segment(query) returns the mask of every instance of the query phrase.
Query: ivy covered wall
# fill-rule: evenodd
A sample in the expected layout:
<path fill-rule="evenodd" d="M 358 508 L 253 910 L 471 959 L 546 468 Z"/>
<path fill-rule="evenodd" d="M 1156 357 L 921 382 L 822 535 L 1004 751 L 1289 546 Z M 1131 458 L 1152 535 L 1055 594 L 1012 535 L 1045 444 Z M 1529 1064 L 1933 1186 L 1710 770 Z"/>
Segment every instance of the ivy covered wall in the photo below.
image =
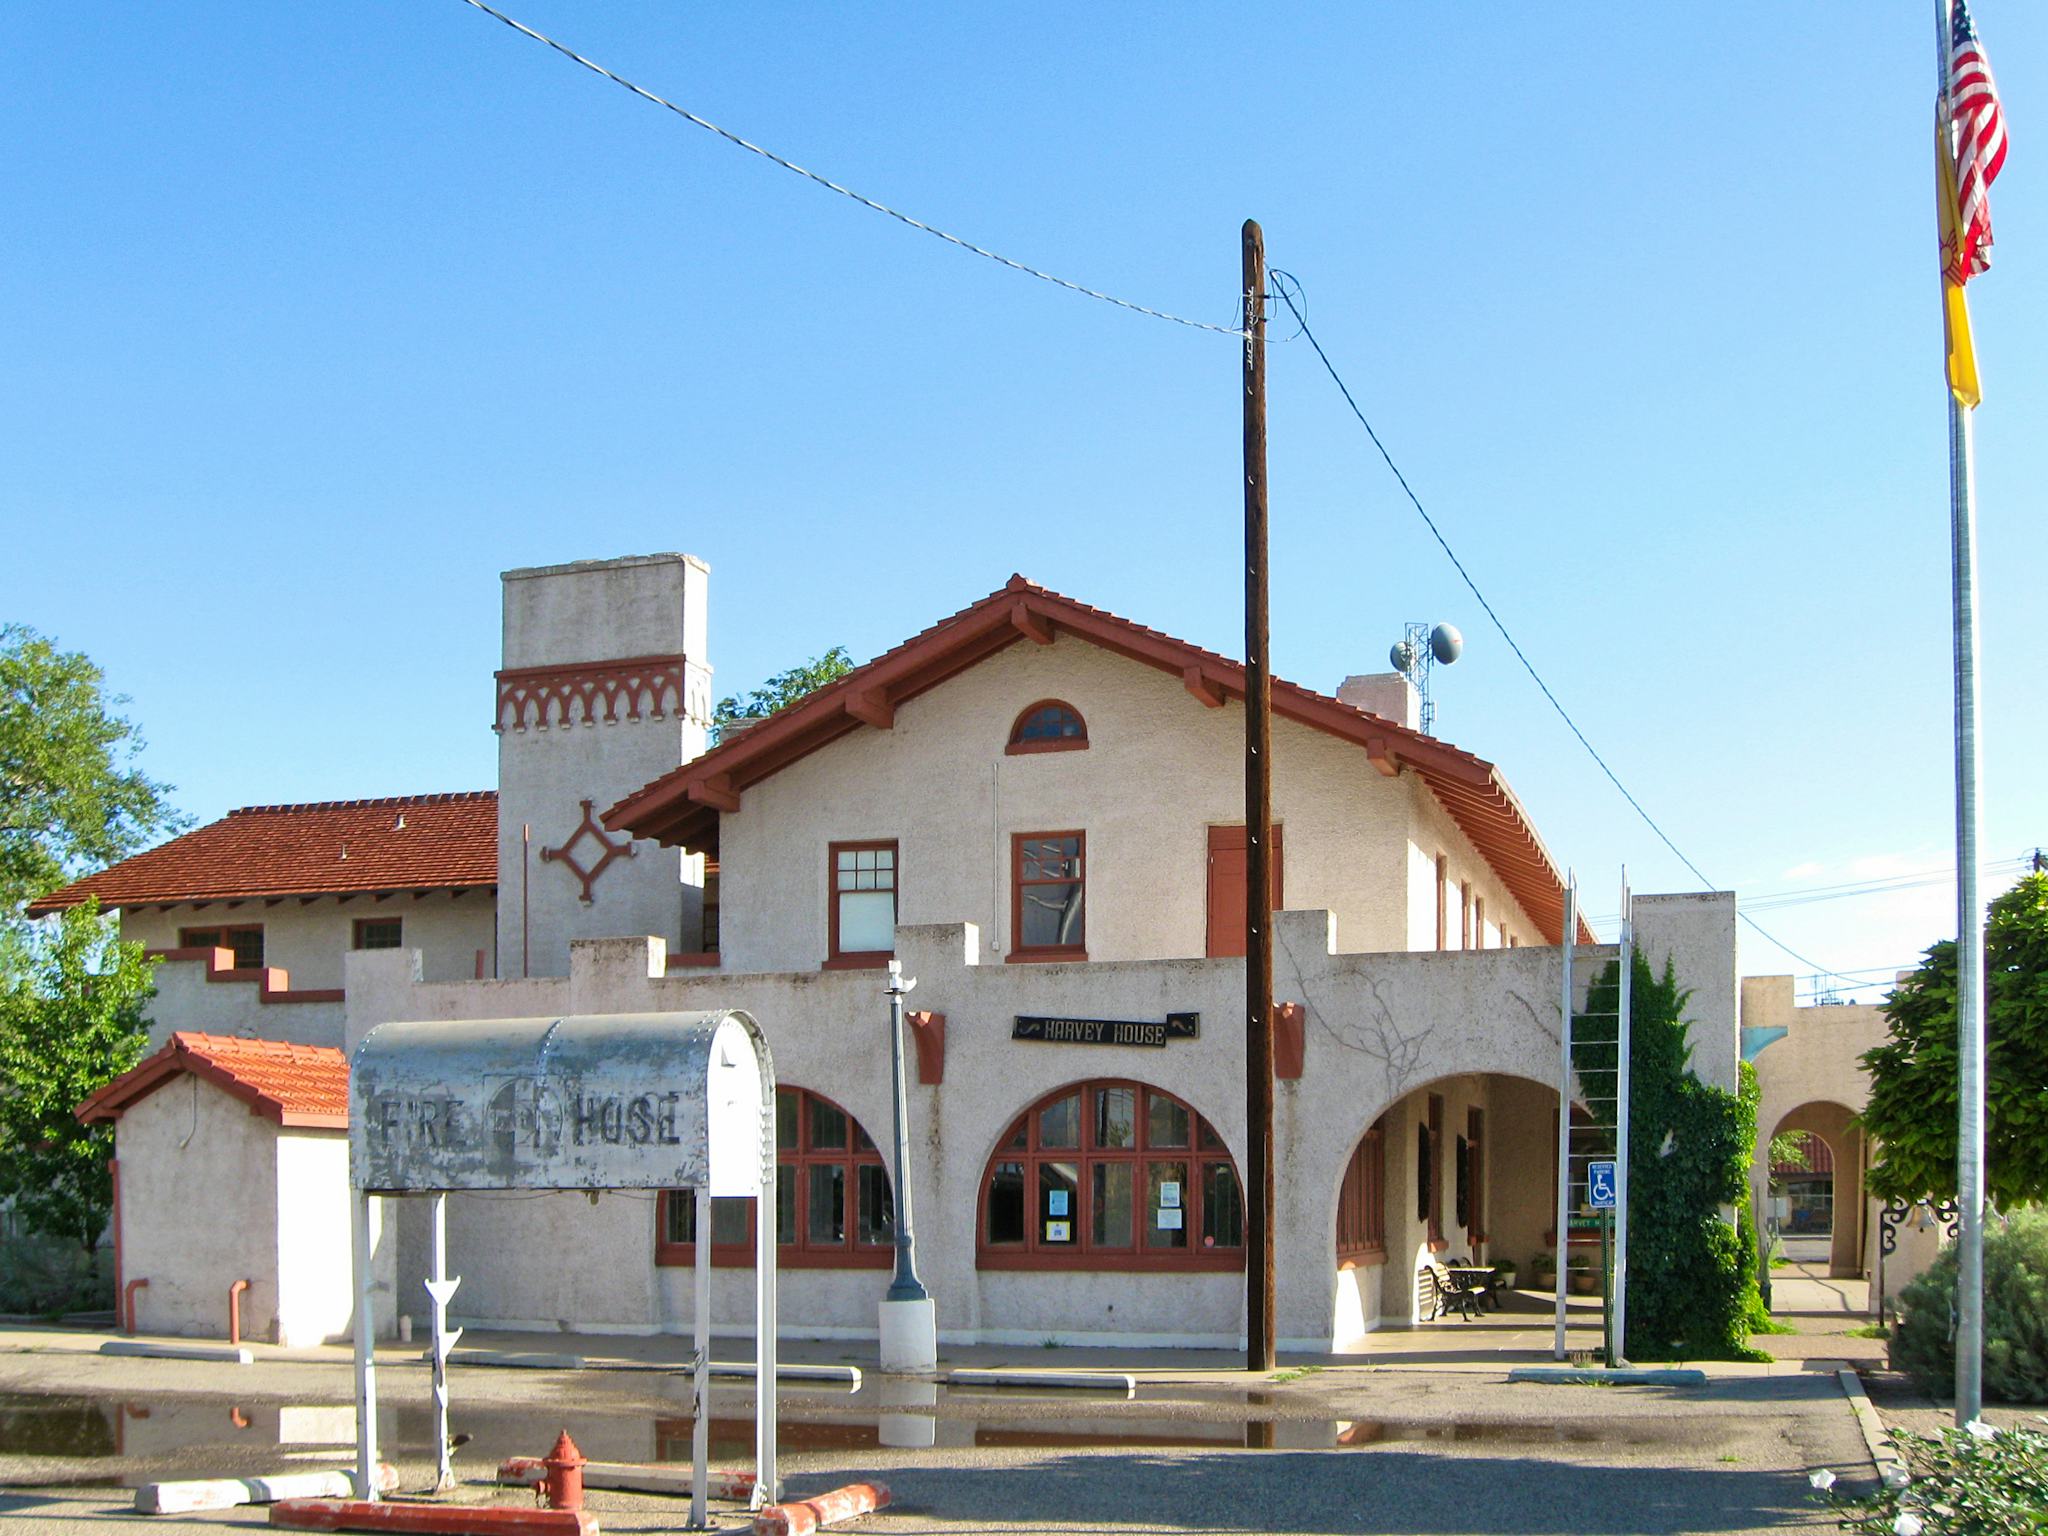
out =
<path fill-rule="evenodd" d="M 1738 1092 L 1703 1083 L 1691 1069 L 1687 1000 L 1668 963 L 1660 977 L 1638 951 L 1631 983 L 1631 1114 L 1629 1155 L 1627 1336 L 1622 1351 L 1631 1360 L 1758 1358 L 1748 1338 L 1767 1319 L 1757 1287 L 1755 1246 L 1737 1225 L 1746 1209 L 1749 1169 L 1755 1150 L 1757 1091 L 1753 1070 L 1743 1063 Z M 1619 966 L 1611 961 L 1589 990 L 1585 1013 L 1573 1021 L 1586 1081 L 1611 1089 L 1617 1056 Z M 1596 1121 L 1612 1124 L 1611 1103 L 1590 1103 Z"/>

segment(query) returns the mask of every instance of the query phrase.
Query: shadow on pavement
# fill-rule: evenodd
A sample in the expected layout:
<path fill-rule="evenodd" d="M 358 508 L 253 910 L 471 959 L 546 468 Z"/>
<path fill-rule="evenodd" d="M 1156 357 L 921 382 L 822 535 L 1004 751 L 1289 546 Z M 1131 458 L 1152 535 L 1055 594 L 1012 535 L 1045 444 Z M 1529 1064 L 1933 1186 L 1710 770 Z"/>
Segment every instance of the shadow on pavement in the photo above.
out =
<path fill-rule="evenodd" d="M 1754 1531 L 1819 1524 L 1821 1511 L 1803 1473 L 1579 1466 L 1544 1460 L 1430 1455 L 1391 1451 L 1340 1457 L 1283 1453 L 1182 1458 L 1129 1455 L 1052 1458 L 1015 1468 L 905 1468 L 897 1485 L 911 1496 L 894 1513 L 919 1516 L 923 1529 L 969 1531 L 1007 1527 L 1117 1531 L 1238 1531 L 1430 1536 L 1470 1533 L 1576 1533 L 1581 1536 Z"/>

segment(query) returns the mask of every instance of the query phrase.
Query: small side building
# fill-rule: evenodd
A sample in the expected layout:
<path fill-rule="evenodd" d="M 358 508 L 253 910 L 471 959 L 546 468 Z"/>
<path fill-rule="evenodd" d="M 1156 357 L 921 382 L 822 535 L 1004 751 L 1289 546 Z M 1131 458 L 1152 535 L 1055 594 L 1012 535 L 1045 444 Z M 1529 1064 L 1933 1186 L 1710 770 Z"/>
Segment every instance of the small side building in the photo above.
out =
<path fill-rule="evenodd" d="M 100 1090 L 77 1108 L 81 1120 L 115 1125 L 114 1215 L 117 1297 L 134 1332 L 226 1338 L 229 1330 L 231 1288 L 246 1281 L 236 1298 L 242 1337 L 300 1346 L 347 1336 L 351 1328 L 346 1059 L 338 1049 L 179 1031 L 162 1049 Z"/>

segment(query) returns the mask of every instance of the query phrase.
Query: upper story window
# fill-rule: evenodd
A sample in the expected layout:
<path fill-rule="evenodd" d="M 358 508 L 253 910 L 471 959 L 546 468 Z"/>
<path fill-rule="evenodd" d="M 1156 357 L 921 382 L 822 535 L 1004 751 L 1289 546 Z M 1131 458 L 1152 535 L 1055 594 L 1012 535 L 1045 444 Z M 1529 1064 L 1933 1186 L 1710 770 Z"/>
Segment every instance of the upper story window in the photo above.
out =
<path fill-rule="evenodd" d="M 358 950 L 396 949 L 402 947 L 402 918 L 376 919 L 356 919 L 353 926 L 353 947 Z"/>
<path fill-rule="evenodd" d="M 261 968 L 264 964 L 264 941 L 262 924 L 180 929 L 179 948 L 226 948 L 233 951 L 235 969 Z"/>
<path fill-rule="evenodd" d="M 1015 833 L 1013 837 L 1013 874 L 1012 959 L 1085 959 L 1085 832 Z"/>
<path fill-rule="evenodd" d="M 893 954 L 897 917 L 898 851 L 896 842 L 831 843 L 828 853 L 831 882 L 828 967 L 880 966 Z"/>
<path fill-rule="evenodd" d="M 1012 1125 L 991 1158 L 983 1183 L 978 1256 L 982 1268 L 1149 1269 L 1240 1269 L 1244 1262 L 1243 1198 L 1231 1156 L 1213 1128 L 1184 1102 L 1155 1088 L 1131 1082 L 1103 1081 L 1063 1089 L 1036 1104 Z"/>
<path fill-rule="evenodd" d="M 794 1267 L 885 1267 L 893 1261 L 893 1192 L 878 1148 L 853 1115 L 820 1094 L 782 1086 L 777 1091 L 777 1163 L 776 1216 L 779 1265 Z M 754 1261 L 754 1201 L 745 1197 L 712 1200 L 712 1256 L 714 1265 L 750 1268 Z M 693 1264 L 697 1237 L 695 1195 L 687 1191 L 670 1191 L 659 1201 L 656 1256 L 659 1265 Z"/>
<path fill-rule="evenodd" d="M 1010 754 L 1086 749 L 1088 745 L 1086 726 L 1078 711 L 1060 700 L 1043 700 L 1028 707 L 1019 715 L 1013 727 L 1006 750 Z"/>

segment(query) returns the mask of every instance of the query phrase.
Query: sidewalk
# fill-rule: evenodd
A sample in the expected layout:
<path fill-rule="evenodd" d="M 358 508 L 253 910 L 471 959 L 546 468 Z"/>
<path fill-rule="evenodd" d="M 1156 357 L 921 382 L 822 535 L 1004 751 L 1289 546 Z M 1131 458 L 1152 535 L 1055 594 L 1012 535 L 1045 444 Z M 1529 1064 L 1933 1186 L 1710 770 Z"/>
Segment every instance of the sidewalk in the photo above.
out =
<path fill-rule="evenodd" d="M 1455 1316 L 1419 1325 L 1383 1327 L 1346 1352 L 1284 1353 L 1274 1374 L 1309 1371 L 1333 1375 L 1393 1371 L 1438 1374 L 1500 1374 L 1515 1366 L 1554 1364 L 1554 1316 L 1549 1295 L 1519 1291 L 1508 1296 L 1506 1308 L 1469 1321 Z M 1031 1371 L 1096 1371 L 1129 1374 L 1145 1387 L 1201 1386 L 1242 1388 L 1248 1379 L 1242 1351 L 1121 1347 L 941 1344 L 939 1373 L 962 1368 Z M 691 1347 L 687 1336 L 465 1329 L 451 1363 L 472 1368 L 491 1363 L 480 1355 L 526 1357 L 539 1368 L 627 1372 L 687 1370 Z M 128 1337 L 115 1331 L 0 1325 L 0 1352 L 99 1354 L 103 1343 Z M 851 1366 L 873 1373 L 876 1349 L 872 1341 L 782 1339 L 778 1346 L 783 1364 Z M 1830 1368 L 1809 1350 L 1786 1348 L 1782 1358 L 1767 1362 L 1694 1362 L 1711 1377 L 1767 1376 Z M 1567 1357 L 1580 1364 L 1596 1358 L 1601 1344 L 1598 1298 L 1568 1298 Z M 348 1369 L 354 1356 L 346 1343 L 292 1349 L 253 1341 L 244 1345 L 258 1364 L 306 1364 Z M 375 1353 L 379 1369 L 424 1368 L 427 1340 L 419 1335 L 410 1343 L 380 1339 Z M 752 1338 L 732 1335 L 714 1340 L 715 1362 L 751 1362 Z M 224 1340 L 139 1335 L 132 1342 L 170 1346 L 221 1345 Z M 1882 1345 L 1866 1341 L 1856 1354 L 1882 1353 Z M 1831 1337 L 1810 1341 L 1826 1351 L 1838 1342 Z"/>

